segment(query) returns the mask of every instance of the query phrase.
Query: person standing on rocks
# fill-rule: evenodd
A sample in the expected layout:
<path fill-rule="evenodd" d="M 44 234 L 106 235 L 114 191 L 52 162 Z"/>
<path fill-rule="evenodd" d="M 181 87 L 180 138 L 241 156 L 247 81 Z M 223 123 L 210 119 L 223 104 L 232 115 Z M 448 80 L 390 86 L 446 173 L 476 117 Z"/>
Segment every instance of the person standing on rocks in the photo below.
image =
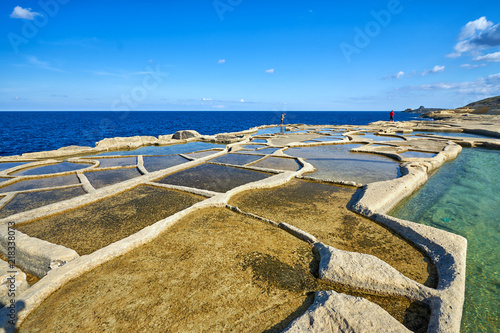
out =
<path fill-rule="evenodd" d="M 395 114 L 393 110 L 391 110 L 390 115 L 390 122 L 394 122 L 394 116 Z"/>
<path fill-rule="evenodd" d="M 284 121 L 285 115 L 285 113 L 282 113 L 281 116 L 281 126 L 282 126 Z"/>

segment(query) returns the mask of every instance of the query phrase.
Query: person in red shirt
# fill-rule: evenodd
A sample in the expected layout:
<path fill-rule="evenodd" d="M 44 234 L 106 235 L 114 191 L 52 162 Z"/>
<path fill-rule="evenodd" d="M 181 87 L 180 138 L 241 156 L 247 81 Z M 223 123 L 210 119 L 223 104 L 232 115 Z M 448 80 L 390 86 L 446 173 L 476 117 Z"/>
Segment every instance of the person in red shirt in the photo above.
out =
<path fill-rule="evenodd" d="M 390 115 L 390 122 L 394 122 L 394 116 L 395 114 L 393 110 L 391 110 Z"/>

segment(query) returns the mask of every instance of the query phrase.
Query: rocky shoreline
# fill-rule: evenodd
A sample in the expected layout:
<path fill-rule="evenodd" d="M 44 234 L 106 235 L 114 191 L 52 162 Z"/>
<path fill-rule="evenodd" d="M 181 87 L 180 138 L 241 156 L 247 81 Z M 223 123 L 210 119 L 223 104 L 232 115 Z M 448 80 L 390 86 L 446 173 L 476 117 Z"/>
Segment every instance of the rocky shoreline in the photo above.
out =
<path fill-rule="evenodd" d="M 294 179 L 352 187 L 356 191 L 347 205 L 350 210 L 387 228 L 426 255 L 437 269 L 438 282 L 436 287 L 429 287 L 411 279 L 377 257 L 363 253 L 343 251 L 318 240 L 318 236 L 287 221 L 274 221 L 249 212 L 251 218 L 257 218 L 305 243 L 321 257 L 317 273 L 320 280 L 374 293 L 406 298 L 424 303 L 431 309 L 426 332 L 459 332 L 464 298 L 467 241 L 462 237 L 440 230 L 389 216 L 388 211 L 426 182 L 430 174 L 447 161 L 456 157 L 463 147 L 482 147 L 500 150 L 500 116 L 471 114 L 445 115 L 441 112 L 436 121 L 378 122 L 365 126 L 325 126 L 288 125 L 280 131 L 258 134 L 265 129 L 279 129 L 271 126 L 263 126 L 240 132 L 205 136 L 193 131 L 180 131 L 171 135 L 105 139 L 96 143 L 95 147 L 67 147 L 56 150 L 0 158 L 0 165 L 22 163 L 0 171 L 0 213 L 20 196 L 39 191 L 37 187 L 26 190 L 18 186 L 31 181 L 50 180 L 61 177 L 78 176 L 76 183 L 60 186 L 41 186 L 43 191 L 82 187 L 86 194 L 58 201 L 24 211 L 19 211 L 0 219 L 0 250 L 6 258 L 9 254 L 9 227 L 36 225 L 40 221 L 105 200 L 111 199 L 139 186 L 162 186 L 171 190 L 198 196 L 200 201 L 152 224 L 83 255 L 72 248 L 24 233 L 16 229 L 16 265 L 21 271 L 16 277 L 18 287 L 15 325 L 10 324 L 8 315 L 11 311 L 7 305 L 2 309 L 3 331 L 15 331 L 58 289 L 105 264 L 114 262 L 117 258 L 154 241 L 184 218 L 208 208 L 227 208 L 242 213 L 230 200 L 243 192 L 282 187 Z M 374 331 L 404 331 L 408 329 L 378 306 L 368 301 L 332 291 L 317 291 L 312 305 L 287 326 L 286 332 L 318 331 L 327 327 L 340 326 L 360 331 L 368 327 Z M 393 179 L 371 182 L 351 178 L 316 176 L 314 172 L 320 167 L 313 158 L 293 156 L 293 150 L 338 147 L 354 144 L 359 145 L 350 151 L 389 158 L 399 164 L 401 175 Z M 265 178 L 232 185 L 228 190 L 201 186 L 197 183 L 187 183 L 162 185 L 157 181 L 204 165 L 216 166 L 266 174 Z M 179 154 L 186 162 L 152 171 L 151 162 L 153 157 L 138 154 L 130 166 L 119 165 L 101 168 L 104 159 L 115 162 L 123 159 L 120 153 L 142 148 L 189 144 L 197 142 L 220 144 L 222 148 Z M 100 188 L 91 176 L 133 169 L 139 171 L 138 175 Z M 60 164 L 62 159 L 70 163 L 84 165 L 81 169 L 48 174 L 18 175 L 20 171 Z M 227 176 L 214 174 L 216 182 L 232 181 L 244 175 Z M 37 276 L 40 280 L 29 287 L 24 272 Z M 474 133 L 490 137 L 462 137 L 459 133 Z M 457 137 L 441 136 L 438 132 L 456 133 Z M 116 156 L 95 156 L 104 152 L 115 152 Z M 250 163 L 234 164 L 242 158 L 249 159 Z M 225 155 L 231 162 L 216 162 Z M 410 152 L 419 157 L 406 156 Z M 412 136 L 413 130 L 420 133 Z"/>

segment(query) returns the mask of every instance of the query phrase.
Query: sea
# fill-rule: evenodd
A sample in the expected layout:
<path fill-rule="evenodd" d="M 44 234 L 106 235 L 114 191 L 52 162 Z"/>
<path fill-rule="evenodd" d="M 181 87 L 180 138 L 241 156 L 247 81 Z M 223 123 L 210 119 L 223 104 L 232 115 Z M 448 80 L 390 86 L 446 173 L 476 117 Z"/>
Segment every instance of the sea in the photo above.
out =
<path fill-rule="evenodd" d="M 94 147 L 96 142 L 105 138 L 138 136 L 155 136 L 172 134 L 179 130 L 195 130 L 201 134 L 208 135 L 246 130 L 255 126 L 279 124 L 282 112 L 272 111 L 132 111 L 122 112 L 100 111 L 24 111 L 20 112 L 2 111 L 0 115 L 0 156 L 19 155 L 23 153 L 45 151 L 73 145 Z M 383 120 L 389 120 L 389 112 L 370 111 L 290 111 L 286 112 L 284 124 L 333 125 L 365 125 L 372 122 Z M 416 120 L 419 115 L 411 113 L 396 112 L 395 121 Z"/>
<path fill-rule="evenodd" d="M 428 225 L 461 235 L 468 239 L 465 299 L 461 333 L 490 332 L 498 332 L 500 327 L 500 300 L 499 296 L 500 282 L 500 255 L 498 248 L 500 241 L 500 218 L 498 212 L 500 205 L 500 167 L 500 150 L 493 150 L 478 148 L 464 148 L 456 159 L 445 163 L 438 171 L 429 178 L 428 182 L 411 196 L 399 204 L 389 215 Z"/>

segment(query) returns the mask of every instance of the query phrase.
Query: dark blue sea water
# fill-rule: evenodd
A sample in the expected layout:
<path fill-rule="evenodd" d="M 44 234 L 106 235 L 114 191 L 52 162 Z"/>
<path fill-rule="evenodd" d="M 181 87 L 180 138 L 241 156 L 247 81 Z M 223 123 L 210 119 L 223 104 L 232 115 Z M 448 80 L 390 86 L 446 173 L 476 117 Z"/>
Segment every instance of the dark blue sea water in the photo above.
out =
<path fill-rule="evenodd" d="M 71 145 L 94 146 L 96 142 L 105 138 L 141 135 L 148 135 L 155 136 L 174 133 L 178 130 L 192 129 L 202 134 L 213 134 L 245 130 L 255 126 L 279 124 L 281 112 L 249 112 L 214 111 L 206 112 L 189 111 L 183 112 L 149 112 L 145 111 L 129 112 L 110 112 L 106 111 L 84 112 L 0 112 L 0 156 L 18 155 L 24 153 L 51 150 Z M 388 120 L 390 112 L 344 112 L 340 111 L 328 112 L 302 111 L 302 112 L 286 112 L 285 124 L 300 123 L 315 125 L 323 124 L 330 125 L 341 125 L 345 124 L 362 125 L 381 120 Z M 418 115 L 407 113 L 397 113 L 395 119 L 400 121 L 417 119 Z"/>

